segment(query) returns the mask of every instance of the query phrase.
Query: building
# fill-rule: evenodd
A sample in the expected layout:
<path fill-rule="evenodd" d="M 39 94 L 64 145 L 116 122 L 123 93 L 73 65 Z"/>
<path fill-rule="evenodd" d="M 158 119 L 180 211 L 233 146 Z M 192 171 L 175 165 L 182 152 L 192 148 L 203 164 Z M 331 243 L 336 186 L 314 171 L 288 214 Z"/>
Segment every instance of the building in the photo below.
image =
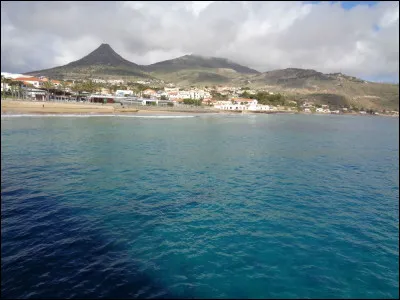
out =
<path fill-rule="evenodd" d="M 175 87 L 164 87 L 164 91 L 168 93 L 169 92 L 174 92 L 178 93 L 179 92 L 179 88 Z"/>
<path fill-rule="evenodd" d="M 32 85 L 36 88 L 38 88 L 43 87 L 44 83 L 44 81 L 43 80 L 36 77 L 17 77 L 12 80 L 14 81 L 19 81 L 23 82 L 23 83 L 28 85 Z"/>
<path fill-rule="evenodd" d="M 92 79 L 92 82 L 97 83 L 107 83 L 107 81 L 103 79 L 99 79 L 95 78 L 96 79 Z"/>
<path fill-rule="evenodd" d="M 57 80 L 50 80 L 50 81 L 54 86 L 55 87 L 57 88 L 61 86 L 61 82 Z"/>
<path fill-rule="evenodd" d="M 124 82 L 125 81 L 121 79 L 118 79 L 114 80 L 107 80 L 108 83 L 113 84 L 123 84 Z"/>
<path fill-rule="evenodd" d="M 115 103 L 114 97 L 109 95 L 95 94 L 93 94 L 88 97 L 89 102 L 98 103 Z"/>
<path fill-rule="evenodd" d="M 46 100 L 46 91 L 40 89 L 30 88 L 26 88 L 25 91 L 25 95 L 29 98 L 33 100 L 44 101 Z"/>
<path fill-rule="evenodd" d="M 142 94 L 150 97 L 155 97 L 157 96 L 157 92 L 155 90 L 151 89 L 147 89 L 143 91 Z"/>
<path fill-rule="evenodd" d="M 118 96 L 133 96 L 134 94 L 135 93 L 131 90 L 116 90 L 115 95 Z"/>
<path fill-rule="evenodd" d="M 233 99 L 230 101 L 216 101 L 214 105 L 215 108 L 223 110 L 244 111 L 268 111 L 272 108 L 268 105 L 260 105 L 256 99 L 249 99 L 235 98 L 237 99 Z"/>

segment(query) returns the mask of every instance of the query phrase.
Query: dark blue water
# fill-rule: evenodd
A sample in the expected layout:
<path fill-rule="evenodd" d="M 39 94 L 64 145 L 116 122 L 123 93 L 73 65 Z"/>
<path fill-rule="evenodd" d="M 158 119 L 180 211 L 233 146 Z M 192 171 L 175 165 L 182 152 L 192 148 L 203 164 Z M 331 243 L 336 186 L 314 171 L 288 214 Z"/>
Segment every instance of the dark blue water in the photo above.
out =
<path fill-rule="evenodd" d="M 203 116 L 192 118 L 56 117 L 1 117 L 1 292 L 3 298 L 93 297 L 122 298 L 168 298 L 172 297 L 263 298 L 399 298 L 399 276 L 399 120 L 395 118 L 369 117 L 282 115 L 239 115 L 235 116 Z"/>

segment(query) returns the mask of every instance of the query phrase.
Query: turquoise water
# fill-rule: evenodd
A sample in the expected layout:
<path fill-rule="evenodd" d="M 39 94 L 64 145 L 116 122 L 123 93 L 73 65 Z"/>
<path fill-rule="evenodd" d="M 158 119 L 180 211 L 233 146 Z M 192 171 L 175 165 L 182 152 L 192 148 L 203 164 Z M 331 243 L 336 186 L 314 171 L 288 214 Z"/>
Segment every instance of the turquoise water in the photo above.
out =
<path fill-rule="evenodd" d="M 399 298 L 399 276 L 399 122 L 398 118 L 337 116 L 276 115 L 241 115 L 225 116 L 203 115 L 190 118 L 80 117 L 1 117 L 1 290 L 3 298 L 73 297 L 146 298 L 195 297 L 238 298 Z"/>

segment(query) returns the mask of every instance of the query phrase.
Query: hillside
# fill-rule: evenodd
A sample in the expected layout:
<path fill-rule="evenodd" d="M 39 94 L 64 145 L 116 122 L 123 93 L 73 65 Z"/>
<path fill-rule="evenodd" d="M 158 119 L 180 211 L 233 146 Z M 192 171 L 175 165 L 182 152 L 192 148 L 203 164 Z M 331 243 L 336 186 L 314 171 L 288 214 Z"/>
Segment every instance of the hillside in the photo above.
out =
<path fill-rule="evenodd" d="M 206 57 L 198 55 L 186 55 L 181 57 L 174 59 L 164 61 L 149 65 L 143 67 L 149 72 L 163 72 L 167 73 L 190 69 L 214 69 L 212 70 L 223 69 L 230 70 L 236 73 L 245 74 L 259 74 L 260 72 L 238 64 L 226 59 L 222 58 L 210 57 Z"/>
<path fill-rule="evenodd" d="M 26 73 L 27 75 L 46 76 L 56 79 L 101 77 L 100 78 L 123 78 L 128 80 L 141 79 L 161 79 L 168 82 L 172 82 L 180 86 L 201 85 L 228 85 L 241 87 L 246 86 L 285 94 L 289 98 L 299 100 L 313 100 L 318 103 L 336 105 L 355 105 L 359 107 L 394 109 L 399 109 L 399 85 L 368 82 L 354 77 L 339 73 L 326 74 L 310 69 L 289 68 L 261 73 L 245 66 L 240 65 L 224 58 L 208 57 L 196 55 L 189 55 L 148 65 L 138 65 L 123 58 L 118 54 L 107 44 L 102 44 L 98 48 L 81 59 L 59 67 Z"/>
<path fill-rule="evenodd" d="M 167 81 L 171 81 L 181 85 L 201 84 L 202 85 L 223 84 L 227 84 L 238 78 L 243 76 L 260 74 L 260 72 L 238 64 L 224 58 L 208 57 L 197 55 L 187 55 L 173 59 L 164 61 L 142 67 L 147 71 L 153 76 Z"/>
<path fill-rule="evenodd" d="M 324 74 L 314 70 L 291 68 L 288 69 L 276 70 L 263 73 L 252 77 L 248 79 L 253 87 L 264 87 L 271 91 L 280 91 L 294 98 L 303 100 L 312 100 L 319 104 L 342 105 L 354 105 L 358 107 L 399 109 L 399 85 L 370 82 L 359 79 L 355 77 L 346 75 L 339 73 Z"/>
<path fill-rule="evenodd" d="M 41 76 L 47 76 L 61 79 L 67 77 L 72 78 L 70 77 L 81 78 L 95 75 L 102 76 L 100 75 L 113 76 L 126 76 L 142 78 L 150 78 L 150 76 L 143 71 L 142 67 L 123 58 L 112 49 L 110 45 L 106 44 L 101 44 L 99 47 L 81 59 L 72 62 L 66 65 L 49 69 L 36 71 L 25 73 L 26 75 Z"/>

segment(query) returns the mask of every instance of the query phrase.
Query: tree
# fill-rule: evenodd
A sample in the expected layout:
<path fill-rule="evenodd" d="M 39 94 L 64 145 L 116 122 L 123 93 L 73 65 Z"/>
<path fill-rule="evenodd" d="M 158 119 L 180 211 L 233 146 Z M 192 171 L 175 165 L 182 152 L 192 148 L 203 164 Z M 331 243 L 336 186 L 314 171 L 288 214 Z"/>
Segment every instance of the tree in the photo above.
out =
<path fill-rule="evenodd" d="M 90 93 L 92 93 L 96 91 L 96 86 L 93 81 L 89 80 L 85 82 L 84 81 L 83 86 L 84 90 Z"/>
<path fill-rule="evenodd" d="M 47 101 L 51 100 L 50 99 L 50 89 L 54 88 L 53 87 L 53 83 L 50 80 L 49 78 L 48 80 L 44 82 L 44 87 L 47 91 Z"/>
<path fill-rule="evenodd" d="M 65 96 L 66 82 L 62 81 L 60 82 L 60 86 L 63 92 L 64 97 Z"/>
<path fill-rule="evenodd" d="M 202 102 L 201 100 L 190 99 L 188 98 L 186 99 L 184 99 L 183 102 L 184 104 L 189 105 L 201 106 Z"/>
<path fill-rule="evenodd" d="M 167 97 L 168 96 L 162 95 L 161 94 L 160 100 L 168 100 Z"/>

